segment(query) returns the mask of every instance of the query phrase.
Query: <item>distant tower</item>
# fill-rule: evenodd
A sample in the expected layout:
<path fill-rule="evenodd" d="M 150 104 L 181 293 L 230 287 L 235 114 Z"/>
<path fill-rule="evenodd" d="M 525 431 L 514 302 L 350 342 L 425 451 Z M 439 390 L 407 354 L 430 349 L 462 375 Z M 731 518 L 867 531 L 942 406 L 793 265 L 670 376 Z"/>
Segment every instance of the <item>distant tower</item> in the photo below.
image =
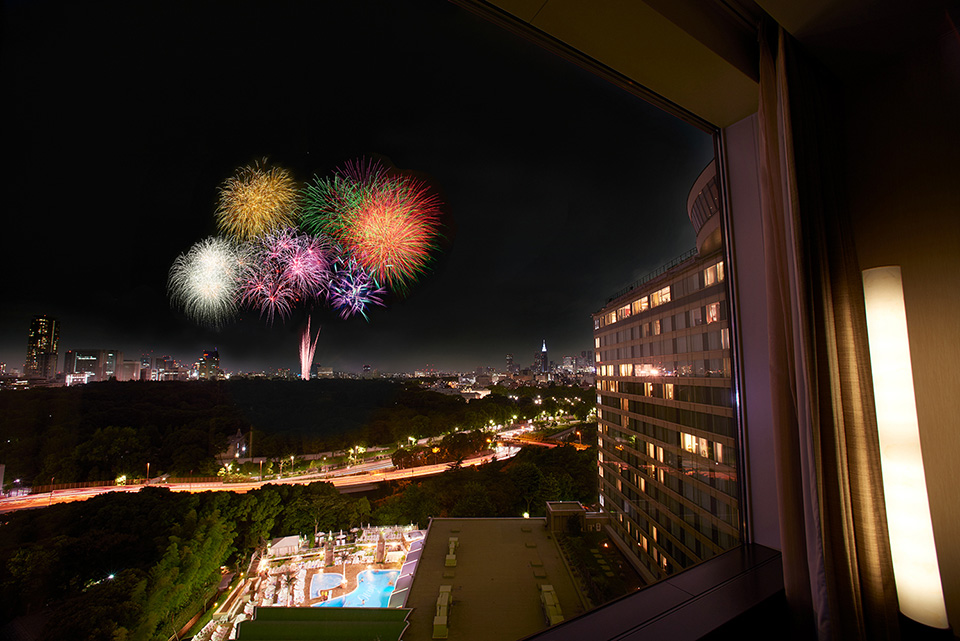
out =
<path fill-rule="evenodd" d="M 51 380 L 57 373 L 59 329 L 59 323 L 57 319 L 42 315 L 33 318 L 28 334 L 27 350 L 24 371 L 24 375 L 28 377 L 40 377 Z"/>
<path fill-rule="evenodd" d="M 541 373 L 547 373 L 549 370 L 549 365 L 548 354 L 545 342 L 544 338 L 540 358 L 540 369 Z"/>
<path fill-rule="evenodd" d="M 513 354 L 506 354 L 506 365 L 507 371 L 512 371 L 513 369 L 514 363 L 514 359 Z"/>

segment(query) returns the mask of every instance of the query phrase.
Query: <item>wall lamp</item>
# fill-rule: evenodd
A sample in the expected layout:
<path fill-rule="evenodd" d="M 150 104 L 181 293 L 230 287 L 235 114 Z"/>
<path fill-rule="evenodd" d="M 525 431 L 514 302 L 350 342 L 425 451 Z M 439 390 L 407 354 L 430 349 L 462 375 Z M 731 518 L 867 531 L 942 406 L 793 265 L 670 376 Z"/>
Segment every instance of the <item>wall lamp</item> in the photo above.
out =
<path fill-rule="evenodd" d="M 869 346 L 879 438 L 881 465 L 892 561 L 900 609 L 906 617 L 933 628 L 948 629 L 948 623 L 931 520 L 921 450 L 900 266 L 886 266 L 862 271 Z"/>

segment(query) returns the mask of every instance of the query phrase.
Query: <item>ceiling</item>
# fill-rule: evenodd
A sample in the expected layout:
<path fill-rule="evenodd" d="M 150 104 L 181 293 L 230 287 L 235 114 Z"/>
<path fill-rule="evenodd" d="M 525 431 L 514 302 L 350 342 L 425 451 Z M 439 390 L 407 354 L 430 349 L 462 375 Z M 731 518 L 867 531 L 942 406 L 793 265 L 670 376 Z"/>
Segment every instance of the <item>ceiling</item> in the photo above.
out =
<path fill-rule="evenodd" d="M 453 0 L 512 30 L 532 37 L 564 56 L 583 62 L 627 88 L 704 128 L 728 126 L 757 111 L 757 28 L 766 13 L 793 35 L 812 54 L 841 78 L 893 58 L 916 43 L 951 28 L 947 10 L 948 0 L 803 0 L 592 0 L 588 3 L 581 0 Z"/>

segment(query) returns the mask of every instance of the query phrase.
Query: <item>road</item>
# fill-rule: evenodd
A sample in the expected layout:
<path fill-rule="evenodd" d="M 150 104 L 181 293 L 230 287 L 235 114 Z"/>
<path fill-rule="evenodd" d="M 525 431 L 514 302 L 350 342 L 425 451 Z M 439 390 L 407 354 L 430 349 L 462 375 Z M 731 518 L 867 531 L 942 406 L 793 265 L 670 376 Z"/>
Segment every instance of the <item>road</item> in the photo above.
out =
<path fill-rule="evenodd" d="M 430 465 L 401 470 L 394 470 L 391 462 L 387 460 L 364 464 L 332 472 L 270 480 L 240 483 L 225 483 L 221 482 L 176 484 L 154 483 L 153 485 L 167 488 L 173 491 L 199 492 L 214 491 L 231 491 L 241 493 L 256 489 L 266 484 L 306 484 L 318 481 L 327 481 L 343 492 L 349 492 L 363 486 L 372 486 L 385 481 L 417 478 L 439 474 L 449 469 L 450 463 Z M 46 493 L 0 499 L 0 513 L 23 509 L 45 507 L 49 505 L 89 499 L 94 496 L 111 492 L 137 492 L 145 486 L 106 486 L 69 490 L 58 490 Z M 502 447 L 491 453 L 464 460 L 462 466 L 475 466 L 489 461 L 494 457 L 501 460 L 512 457 L 519 451 L 520 447 Z"/>

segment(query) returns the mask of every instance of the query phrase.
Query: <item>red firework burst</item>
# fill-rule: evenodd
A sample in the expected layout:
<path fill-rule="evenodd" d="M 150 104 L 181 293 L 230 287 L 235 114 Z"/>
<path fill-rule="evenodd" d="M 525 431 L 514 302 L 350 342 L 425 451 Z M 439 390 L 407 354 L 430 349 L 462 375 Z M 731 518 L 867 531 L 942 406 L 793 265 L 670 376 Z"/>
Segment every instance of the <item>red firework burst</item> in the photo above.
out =
<path fill-rule="evenodd" d="M 341 239 L 359 264 L 380 282 L 397 291 L 403 291 L 425 271 L 431 260 L 431 253 L 437 236 L 440 202 L 423 183 L 407 177 L 387 177 L 381 173 L 368 188 L 360 205 L 343 217 Z"/>

